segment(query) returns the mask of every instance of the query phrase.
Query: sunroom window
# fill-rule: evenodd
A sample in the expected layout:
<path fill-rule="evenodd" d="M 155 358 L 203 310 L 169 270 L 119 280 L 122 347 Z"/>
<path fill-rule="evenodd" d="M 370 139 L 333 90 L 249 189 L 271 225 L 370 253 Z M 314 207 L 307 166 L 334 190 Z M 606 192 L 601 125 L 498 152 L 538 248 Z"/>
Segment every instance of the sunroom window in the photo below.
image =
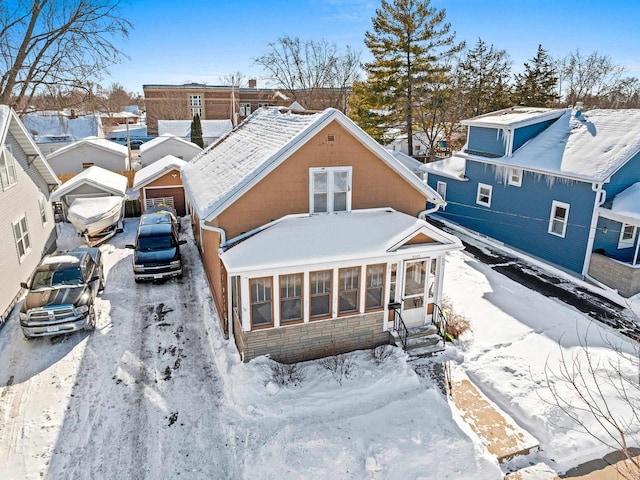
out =
<path fill-rule="evenodd" d="M 386 264 L 378 264 L 376 265 L 371 265 L 367 266 L 367 274 L 366 295 L 365 310 L 372 310 L 382 308 L 383 305 L 385 273 Z"/>
<path fill-rule="evenodd" d="M 303 320 L 302 311 L 303 297 L 302 293 L 303 283 L 303 274 L 292 274 L 290 275 L 284 275 L 280 276 L 280 318 L 282 323 L 298 321 Z"/>
<path fill-rule="evenodd" d="M 331 316 L 331 311 L 332 297 L 331 293 L 332 287 L 332 270 L 327 270 L 325 271 L 310 272 L 310 318 L 316 318 L 327 317 Z"/>
<path fill-rule="evenodd" d="M 359 312 L 359 293 L 360 267 L 354 267 L 352 268 L 339 269 L 339 302 L 338 309 L 340 314 L 355 312 Z"/>
<path fill-rule="evenodd" d="M 340 167 L 336 168 L 314 168 L 310 169 L 310 213 L 327 213 L 351 210 L 351 167 Z"/>
<path fill-rule="evenodd" d="M 269 326 L 273 324 L 272 293 L 272 277 L 265 277 L 250 280 L 251 302 L 251 321 L 252 327 L 256 327 Z"/>

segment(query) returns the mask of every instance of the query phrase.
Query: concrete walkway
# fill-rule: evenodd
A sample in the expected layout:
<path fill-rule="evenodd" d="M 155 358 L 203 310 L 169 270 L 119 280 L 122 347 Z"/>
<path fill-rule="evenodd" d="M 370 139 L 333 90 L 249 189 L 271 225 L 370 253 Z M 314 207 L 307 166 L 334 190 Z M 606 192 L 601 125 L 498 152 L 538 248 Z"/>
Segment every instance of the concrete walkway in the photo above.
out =
<path fill-rule="evenodd" d="M 499 463 L 503 463 L 518 455 L 525 455 L 538 449 L 539 445 L 537 439 L 517 425 L 513 419 L 481 393 L 464 372 L 459 368 L 453 367 L 451 374 L 451 391 L 447 392 L 451 402 L 459 412 L 461 417 L 469 426 L 489 452 L 497 458 Z"/>

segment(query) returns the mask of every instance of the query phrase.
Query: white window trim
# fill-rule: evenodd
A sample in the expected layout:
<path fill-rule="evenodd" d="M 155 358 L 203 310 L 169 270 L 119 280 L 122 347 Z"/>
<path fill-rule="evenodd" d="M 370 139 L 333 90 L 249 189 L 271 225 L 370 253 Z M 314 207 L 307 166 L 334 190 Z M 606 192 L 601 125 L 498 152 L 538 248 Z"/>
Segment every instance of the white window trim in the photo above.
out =
<path fill-rule="evenodd" d="M 632 225 L 623 223 L 622 226 L 619 237 L 617 249 L 621 249 L 632 248 L 635 244 L 637 233 L 637 227 Z M 633 233 L 631 239 L 625 240 L 623 238 L 625 230 L 625 227 L 633 227 Z"/>
<path fill-rule="evenodd" d="M 29 229 L 27 221 L 26 214 L 25 214 L 16 221 L 12 223 L 12 228 L 16 249 L 16 253 L 18 254 L 19 262 L 21 263 L 25 257 L 29 254 L 32 249 L 31 244 L 31 239 L 29 233 Z M 20 251 L 18 245 L 19 243 L 24 241 L 25 237 L 28 239 L 29 246 L 24 249 L 24 254 L 20 256 Z M 20 226 L 21 235 L 20 238 L 16 238 L 15 231 L 16 224 Z M 21 223 L 23 219 L 26 226 L 26 230 L 22 231 Z M 22 246 L 24 247 L 24 242 Z"/>
<path fill-rule="evenodd" d="M 202 105 L 202 99 L 201 95 L 190 95 L 190 107 L 201 107 Z"/>
<path fill-rule="evenodd" d="M 12 187 L 18 183 L 18 177 L 17 173 L 16 162 L 11 145 L 4 145 L 2 151 L 0 151 L 2 155 L 2 159 L 0 161 L 0 170 L 1 172 L 3 164 L 6 171 L 7 178 L 9 183 L 7 185 L 2 179 L 1 173 L 0 175 L 0 184 L 3 190 L 6 190 Z"/>
<path fill-rule="evenodd" d="M 549 221 L 548 229 L 548 233 L 562 238 L 565 238 L 569 215 L 570 209 L 570 204 L 553 200 L 551 210 Z M 555 212 L 558 207 L 566 209 L 566 216 L 564 216 L 562 233 L 561 234 L 553 232 L 553 224 L 555 217 Z"/>
<path fill-rule="evenodd" d="M 314 174 L 319 173 L 327 173 L 327 212 L 317 212 L 320 213 L 334 213 L 333 177 L 333 173 L 338 172 L 347 172 L 346 212 L 351 212 L 352 188 L 352 166 L 347 167 L 315 167 L 309 169 L 309 210 L 310 214 L 316 213 L 314 207 L 314 191 L 313 186 Z"/>
<path fill-rule="evenodd" d="M 244 102 L 240 103 L 240 115 L 243 116 L 247 116 L 251 114 L 251 103 L 247 103 Z"/>
<path fill-rule="evenodd" d="M 485 206 L 490 208 L 491 204 L 492 196 L 492 186 L 487 184 L 479 183 L 478 184 L 476 202 L 478 205 Z M 489 191 L 488 196 L 488 202 L 481 201 L 480 196 L 481 198 L 481 189 L 486 187 Z"/>
<path fill-rule="evenodd" d="M 508 171 L 508 185 L 514 186 L 521 187 L 522 184 L 523 170 L 518 168 L 509 168 Z M 517 181 L 513 180 L 514 174 L 517 174 Z"/>
<path fill-rule="evenodd" d="M 202 118 L 202 108 L 200 107 L 191 107 L 191 116 L 195 118 L 196 114 L 201 118 Z"/>

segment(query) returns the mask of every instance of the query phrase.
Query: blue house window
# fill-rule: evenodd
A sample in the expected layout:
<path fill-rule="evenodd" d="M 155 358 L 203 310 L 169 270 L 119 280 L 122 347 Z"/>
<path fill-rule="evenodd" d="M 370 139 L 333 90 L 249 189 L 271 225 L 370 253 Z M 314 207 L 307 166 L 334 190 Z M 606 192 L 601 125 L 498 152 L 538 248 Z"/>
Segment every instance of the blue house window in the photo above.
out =
<path fill-rule="evenodd" d="M 510 168 L 509 171 L 509 178 L 508 183 L 509 185 L 514 186 L 520 187 L 522 183 L 522 177 L 523 173 L 522 169 L 514 168 Z"/>
<path fill-rule="evenodd" d="M 618 249 L 630 248 L 634 246 L 636 237 L 637 228 L 633 225 L 623 224 L 620 234 L 618 245 Z"/>
<path fill-rule="evenodd" d="M 476 203 L 483 206 L 490 207 L 491 205 L 492 190 L 492 186 L 490 185 L 479 183 L 478 186 Z"/>
<path fill-rule="evenodd" d="M 550 216 L 548 233 L 564 238 L 568 222 L 568 218 L 570 205 L 566 203 L 560 202 L 554 200 L 552 204 L 551 214 Z"/>

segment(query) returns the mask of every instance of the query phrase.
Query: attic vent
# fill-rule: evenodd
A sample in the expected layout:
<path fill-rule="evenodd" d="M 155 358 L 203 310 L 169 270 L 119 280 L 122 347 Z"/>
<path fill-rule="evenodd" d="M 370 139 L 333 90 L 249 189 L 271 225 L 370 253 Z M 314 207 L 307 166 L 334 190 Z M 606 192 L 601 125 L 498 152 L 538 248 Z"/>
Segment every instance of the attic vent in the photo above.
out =
<path fill-rule="evenodd" d="M 327 136 L 327 141 L 330 142 L 334 142 L 335 140 L 335 134 L 333 133 L 329 133 Z"/>

